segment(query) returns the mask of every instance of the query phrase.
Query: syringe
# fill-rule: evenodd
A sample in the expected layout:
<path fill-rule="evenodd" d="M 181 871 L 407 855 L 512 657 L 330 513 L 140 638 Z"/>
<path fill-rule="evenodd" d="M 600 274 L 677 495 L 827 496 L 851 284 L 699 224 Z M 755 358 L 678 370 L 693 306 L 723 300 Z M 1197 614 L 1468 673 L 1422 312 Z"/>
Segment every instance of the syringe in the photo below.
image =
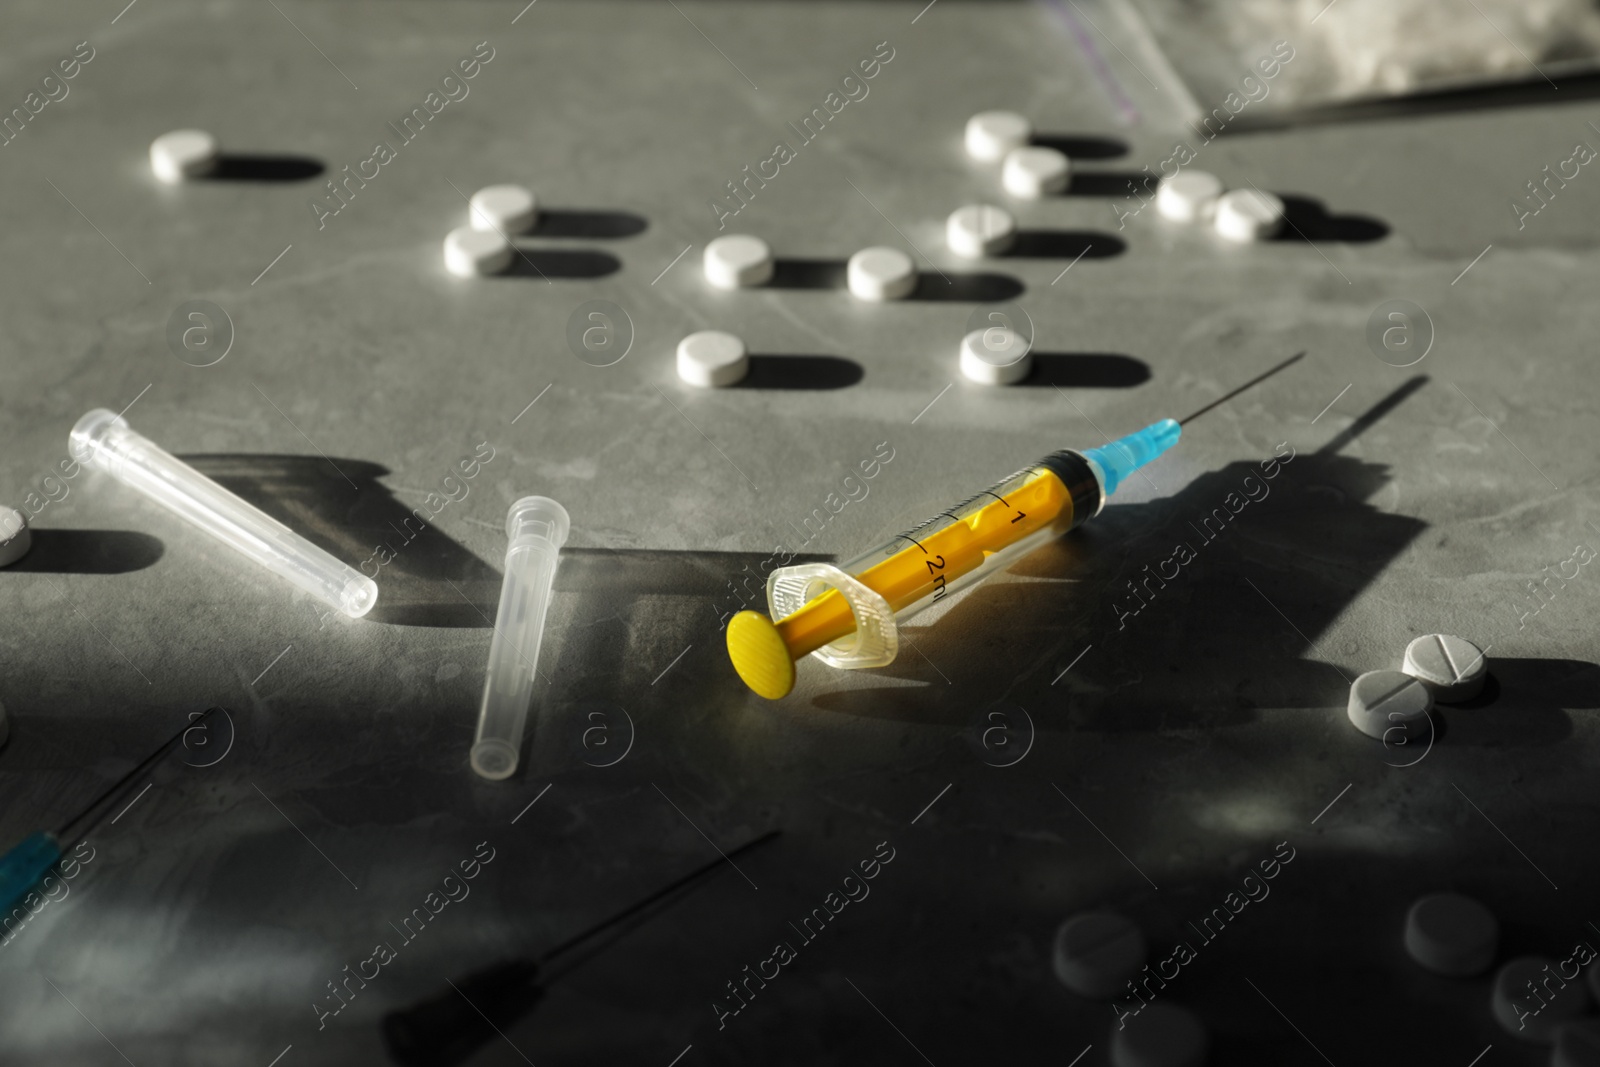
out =
<path fill-rule="evenodd" d="M 476 774 L 495 781 L 509 777 L 516 769 L 537 668 L 545 620 L 559 555 L 570 530 L 570 519 L 563 506 L 547 497 L 531 496 L 517 500 L 509 510 L 505 526 L 509 537 L 502 588 L 491 645 L 476 736 L 469 756 Z"/>
<path fill-rule="evenodd" d="M 68 449 L 75 460 L 108 474 L 184 518 L 231 547 L 350 617 L 363 617 L 375 604 L 379 593 L 375 582 L 170 454 L 136 431 L 120 416 L 106 409 L 93 409 L 82 417 L 71 431 Z"/>
<path fill-rule="evenodd" d="M 810 653 L 833 667 L 848 669 L 882 667 L 895 660 L 899 646 L 898 623 L 999 571 L 1017 557 L 1087 521 L 1133 472 L 1151 462 L 1178 441 L 1181 424 L 1168 418 L 1104 446 L 1083 451 L 1060 450 L 841 566 L 813 563 L 775 569 L 769 577 L 767 592 L 771 617 L 752 611 L 739 612 L 727 625 L 729 655 L 742 680 L 761 697 L 777 700 L 790 692 L 795 682 L 795 661 Z"/>
<path fill-rule="evenodd" d="M 884 667 L 895 659 L 899 648 L 898 622 L 999 571 L 1016 558 L 1088 520 L 1132 473 L 1156 459 L 1178 441 L 1182 426 L 1304 358 L 1304 350 L 1179 420 L 1166 419 L 1096 449 L 1058 451 L 840 567 L 817 563 L 778 568 L 769 576 L 767 589 L 770 617 L 744 610 L 729 620 L 726 641 L 735 670 L 751 689 L 766 699 L 779 699 L 793 690 L 796 660 L 810 653 L 837 669 Z"/>

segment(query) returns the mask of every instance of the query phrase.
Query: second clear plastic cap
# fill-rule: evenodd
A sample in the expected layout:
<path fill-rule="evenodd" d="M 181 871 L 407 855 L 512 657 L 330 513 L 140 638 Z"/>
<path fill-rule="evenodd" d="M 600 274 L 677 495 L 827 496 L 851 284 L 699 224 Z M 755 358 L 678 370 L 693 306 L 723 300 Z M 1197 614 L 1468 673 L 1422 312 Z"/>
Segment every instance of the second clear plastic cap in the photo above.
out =
<path fill-rule="evenodd" d="M 508 512 L 506 523 L 506 534 L 514 543 L 520 538 L 527 537 L 550 542 L 559 548 L 563 546 L 570 531 L 570 518 L 566 510 L 557 502 L 544 496 L 528 496 L 515 502 Z"/>

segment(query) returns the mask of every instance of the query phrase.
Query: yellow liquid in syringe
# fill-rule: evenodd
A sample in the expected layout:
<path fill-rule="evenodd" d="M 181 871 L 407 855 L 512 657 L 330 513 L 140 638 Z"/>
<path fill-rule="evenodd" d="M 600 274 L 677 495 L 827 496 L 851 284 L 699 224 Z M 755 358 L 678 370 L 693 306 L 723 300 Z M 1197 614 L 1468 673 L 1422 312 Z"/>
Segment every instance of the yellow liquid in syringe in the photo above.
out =
<path fill-rule="evenodd" d="M 854 575 L 855 579 L 882 596 L 896 615 L 923 600 L 938 601 L 950 584 L 981 567 L 991 556 L 1041 530 L 1071 525 L 1072 498 L 1064 483 L 1049 469 L 1035 468 L 1022 483 L 1005 489 L 1003 498 L 990 492 L 991 502 L 942 526 L 930 524 L 932 532 L 920 537 L 915 530 L 897 539 L 906 547 Z M 830 588 L 787 617 L 775 622 L 754 611 L 739 612 L 728 624 L 728 647 L 740 674 L 761 695 L 774 699 L 787 693 L 793 682 L 793 662 L 856 631 L 857 621 L 845 596 Z"/>

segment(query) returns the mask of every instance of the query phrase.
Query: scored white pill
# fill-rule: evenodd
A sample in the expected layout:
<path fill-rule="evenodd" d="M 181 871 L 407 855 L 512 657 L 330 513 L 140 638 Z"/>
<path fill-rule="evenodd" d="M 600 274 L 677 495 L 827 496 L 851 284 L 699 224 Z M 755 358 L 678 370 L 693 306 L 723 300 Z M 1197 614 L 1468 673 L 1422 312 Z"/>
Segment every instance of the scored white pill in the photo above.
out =
<path fill-rule="evenodd" d="M 971 381 L 989 385 L 1004 385 L 1015 384 L 1027 378 L 1032 371 L 1033 361 L 1029 339 L 1010 327 L 990 327 L 970 332 L 963 337 L 959 350 L 959 363 L 962 374 Z"/>
<path fill-rule="evenodd" d="M 1417 900 L 1408 911 L 1404 933 L 1404 946 L 1413 960 L 1428 970 L 1447 976 L 1466 977 L 1482 973 L 1492 965 L 1498 945 L 1499 927 L 1494 915 L 1483 905 L 1474 899 L 1456 893 L 1436 893 Z"/>
<path fill-rule="evenodd" d="M 474 229 L 470 227 L 458 227 L 449 233 L 444 242 L 444 256 L 446 268 L 452 273 L 461 277 L 471 277 L 501 273 L 512 264 L 514 249 L 507 237 L 496 231 Z"/>
<path fill-rule="evenodd" d="M 7 566 L 22 558 L 31 546 L 31 532 L 24 514 L 18 510 L 5 506 L 0 506 L 0 567 Z"/>
<path fill-rule="evenodd" d="M 749 360 L 745 344 L 739 337 L 723 331 L 707 330 L 692 334 L 682 340 L 677 349 L 677 370 L 680 378 L 686 383 L 701 387 L 721 387 L 735 384 L 748 375 Z"/>
<path fill-rule="evenodd" d="M 918 285 L 918 275 L 911 257 L 895 247 L 878 246 L 860 250 L 851 256 L 847 266 L 847 282 L 851 293 L 860 299 L 877 302 L 902 299 L 910 295 Z"/>
<path fill-rule="evenodd" d="M 1427 735 L 1431 729 L 1429 714 L 1433 705 L 1432 694 L 1421 682 L 1407 674 L 1392 670 L 1381 670 L 1360 674 L 1351 687 L 1348 702 L 1347 713 L 1351 723 L 1369 737 L 1400 745 L 1404 740 Z"/>
<path fill-rule="evenodd" d="M 1555 1033 L 1550 1067 L 1600 1067 L 1600 1019 L 1584 1019 L 1562 1024 Z"/>
<path fill-rule="evenodd" d="M 1120 1029 L 1112 1029 L 1110 1060 L 1115 1067 L 1201 1067 L 1208 1055 L 1210 1040 L 1205 1027 L 1194 1013 L 1175 1004 L 1156 1002 L 1147 1005 L 1128 1018 Z"/>
<path fill-rule="evenodd" d="M 1432 692 L 1436 702 L 1453 703 L 1468 701 L 1481 692 L 1488 671 L 1485 654 L 1472 642 L 1450 635 L 1433 634 L 1415 639 L 1406 648 L 1402 670 L 1425 683 Z"/>
<path fill-rule="evenodd" d="M 220 159 L 220 149 L 217 139 L 205 131 L 194 129 L 184 129 L 163 134 L 150 144 L 149 154 L 152 171 L 160 181 L 175 184 L 191 178 L 201 177 L 214 171 Z"/>
<path fill-rule="evenodd" d="M 513 184 L 500 184 L 479 189 L 471 198 L 469 212 L 471 226 L 475 229 L 498 231 L 508 236 L 526 233 L 533 228 L 537 220 L 537 204 L 535 194 L 524 186 Z"/>
<path fill-rule="evenodd" d="M 728 290 L 763 285 L 773 277 L 775 265 L 771 247 L 762 239 L 747 235 L 729 235 L 713 239 L 706 247 L 703 260 L 705 277 L 714 286 Z"/>
<path fill-rule="evenodd" d="M 1054 148 L 1039 146 L 1024 146 L 1013 150 L 1006 155 L 1002 169 L 1002 185 L 1009 194 L 1020 199 L 1036 200 L 1045 196 L 1063 192 L 1067 187 L 1070 177 L 1070 161 L 1065 154 Z"/>
<path fill-rule="evenodd" d="M 1007 153 L 1028 143 L 1032 135 L 1032 126 L 1026 118 L 1014 112 L 999 110 L 992 110 L 973 115 L 965 127 L 965 149 L 972 158 L 987 162 L 1000 161 Z"/>
<path fill-rule="evenodd" d="M 1190 222 L 1204 220 L 1213 214 L 1218 200 L 1224 193 L 1223 184 L 1214 174 L 1201 171 L 1183 171 L 1159 182 L 1155 205 L 1162 216 L 1177 222 Z"/>
<path fill-rule="evenodd" d="M 977 258 L 999 254 L 1011 247 L 1016 237 L 1016 224 L 1010 213 L 994 205 L 975 204 L 960 207 L 948 217 L 946 228 L 947 245 L 952 252 L 965 258 Z"/>
<path fill-rule="evenodd" d="M 1143 967 L 1147 953 L 1147 942 L 1140 928 L 1122 915 L 1107 911 L 1092 911 L 1073 916 L 1060 926 L 1055 935 L 1052 964 L 1055 975 L 1068 989 L 1082 996 L 1099 999 L 1109 999 L 1122 991 L 1125 984 Z"/>
<path fill-rule="evenodd" d="M 1509 961 L 1494 976 L 1490 1011 L 1504 1029 L 1523 1040 L 1544 1044 L 1552 1043 L 1556 1029 L 1562 1024 L 1584 1015 L 1589 1011 L 1590 1001 L 1584 985 L 1575 979 L 1565 981 L 1558 975 L 1556 962 L 1541 956 L 1526 956 Z"/>
<path fill-rule="evenodd" d="M 1236 189 L 1221 195 L 1216 202 L 1214 215 L 1216 231 L 1227 240 L 1243 243 L 1261 241 L 1273 237 L 1283 228 L 1285 216 L 1285 203 L 1276 195 L 1253 189 Z"/>

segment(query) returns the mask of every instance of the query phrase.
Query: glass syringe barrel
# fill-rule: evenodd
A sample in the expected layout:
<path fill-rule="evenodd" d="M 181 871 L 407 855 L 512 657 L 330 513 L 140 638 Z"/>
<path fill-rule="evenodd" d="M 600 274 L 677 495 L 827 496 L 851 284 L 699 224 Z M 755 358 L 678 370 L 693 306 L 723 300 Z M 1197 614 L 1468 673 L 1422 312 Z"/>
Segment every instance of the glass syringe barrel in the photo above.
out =
<path fill-rule="evenodd" d="M 537 668 L 544 627 L 560 551 L 570 531 L 570 519 L 563 506 L 547 497 L 531 496 L 520 499 L 510 508 L 505 526 L 509 538 L 500 600 L 491 644 L 477 731 L 470 757 L 473 770 L 482 777 L 497 780 L 509 777 L 516 769 Z"/>
<path fill-rule="evenodd" d="M 1107 498 L 1127 477 L 1177 443 L 1180 425 L 1169 418 L 1093 450 L 1058 452 L 841 566 L 813 563 L 780 568 L 768 577 L 769 617 L 753 611 L 739 612 L 729 623 L 726 638 L 731 660 L 743 680 L 758 694 L 773 700 L 788 694 L 795 682 L 794 661 L 809 654 L 843 670 L 879 667 L 892 662 L 898 653 L 898 622 L 1003 569 L 1012 560 L 1094 516 Z"/>
<path fill-rule="evenodd" d="M 938 603 L 960 589 L 1005 568 L 1012 561 L 1097 514 L 1105 498 L 1089 461 L 1078 452 L 1060 451 L 838 567 L 884 598 L 898 623 Z M 776 623 L 778 630 L 796 659 L 856 631 L 856 619 L 845 597 L 836 589 L 830 589 Z"/>
<path fill-rule="evenodd" d="M 82 417 L 71 431 L 68 450 L 76 461 L 104 472 L 170 510 L 256 562 L 350 617 L 364 616 L 377 602 L 378 590 L 375 582 L 170 454 L 134 430 L 119 416 L 106 409 L 93 409 Z"/>

